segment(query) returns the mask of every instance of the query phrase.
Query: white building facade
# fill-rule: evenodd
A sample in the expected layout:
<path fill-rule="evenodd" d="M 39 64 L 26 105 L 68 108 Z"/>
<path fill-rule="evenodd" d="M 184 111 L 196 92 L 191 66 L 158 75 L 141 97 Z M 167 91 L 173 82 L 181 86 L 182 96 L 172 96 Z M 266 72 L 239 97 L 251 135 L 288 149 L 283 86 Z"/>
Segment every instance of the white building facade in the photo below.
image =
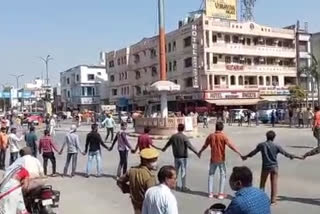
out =
<path fill-rule="evenodd" d="M 80 65 L 60 73 L 61 95 L 61 101 L 63 110 L 86 110 L 99 111 L 100 109 L 101 100 L 106 100 L 108 95 L 107 88 L 108 74 L 107 76 L 105 66 L 98 66 Z"/>
<path fill-rule="evenodd" d="M 180 91 L 169 94 L 169 111 L 196 111 L 201 108 L 213 109 L 225 106 L 254 106 L 261 100 L 282 101 L 286 100 L 289 93 L 289 86 L 296 84 L 297 71 L 295 30 L 266 27 L 252 22 L 241 23 L 234 21 L 220 20 L 208 17 L 201 13 L 191 15 L 184 21 L 179 23 L 179 28 L 167 34 L 167 79 L 182 86 Z M 106 53 L 106 65 L 110 80 L 109 84 L 110 102 L 120 107 L 124 107 L 129 110 L 143 108 L 152 103 L 159 104 L 159 96 L 151 93 L 149 89 L 151 84 L 159 80 L 158 49 L 158 37 L 151 37 L 143 40 L 127 48 Z"/>

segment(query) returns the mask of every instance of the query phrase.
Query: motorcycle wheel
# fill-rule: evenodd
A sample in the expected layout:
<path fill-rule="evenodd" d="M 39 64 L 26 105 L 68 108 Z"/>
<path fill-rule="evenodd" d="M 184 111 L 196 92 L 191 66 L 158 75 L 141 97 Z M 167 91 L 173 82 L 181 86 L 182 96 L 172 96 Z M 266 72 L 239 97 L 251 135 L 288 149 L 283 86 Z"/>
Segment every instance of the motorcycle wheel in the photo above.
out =
<path fill-rule="evenodd" d="M 55 214 L 55 213 L 52 208 L 51 206 L 46 206 L 42 208 L 40 212 L 40 214 Z"/>

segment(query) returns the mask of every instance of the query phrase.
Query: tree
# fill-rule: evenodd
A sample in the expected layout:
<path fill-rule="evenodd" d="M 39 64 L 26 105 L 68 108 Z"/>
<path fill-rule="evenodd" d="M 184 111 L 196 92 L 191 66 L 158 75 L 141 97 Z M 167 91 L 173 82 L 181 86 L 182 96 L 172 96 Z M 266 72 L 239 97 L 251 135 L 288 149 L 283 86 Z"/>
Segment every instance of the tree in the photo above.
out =
<path fill-rule="evenodd" d="M 294 108 L 300 107 L 302 102 L 305 102 L 303 101 L 307 98 L 305 90 L 300 86 L 296 85 L 298 86 L 293 86 L 289 88 L 290 96 L 288 100 L 289 107 L 290 106 Z"/>

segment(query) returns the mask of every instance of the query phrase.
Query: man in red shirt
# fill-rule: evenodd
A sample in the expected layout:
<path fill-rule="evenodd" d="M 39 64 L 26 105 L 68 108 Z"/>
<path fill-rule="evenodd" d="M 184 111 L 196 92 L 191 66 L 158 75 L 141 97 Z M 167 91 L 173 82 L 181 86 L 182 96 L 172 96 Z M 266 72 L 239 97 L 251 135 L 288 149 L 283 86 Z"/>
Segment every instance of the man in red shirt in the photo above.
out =
<path fill-rule="evenodd" d="M 317 139 L 318 147 L 320 147 L 320 109 L 317 105 L 315 108 L 314 118 L 314 122 L 312 130 L 313 130 L 314 137 Z"/>
<path fill-rule="evenodd" d="M 213 187 L 214 175 L 217 168 L 219 168 L 220 172 L 220 185 L 219 190 L 218 199 L 224 199 L 224 189 L 226 178 L 226 170 L 225 161 L 226 157 L 225 153 L 226 147 L 227 146 L 235 152 L 241 157 L 241 154 L 237 148 L 230 142 L 228 138 L 223 132 L 223 130 L 224 126 L 222 122 L 217 122 L 216 125 L 216 132 L 209 135 L 206 140 L 205 143 L 202 148 L 199 152 L 199 157 L 200 157 L 203 151 L 209 146 L 211 147 L 211 157 L 209 175 L 208 184 L 208 188 L 209 198 L 212 198 L 214 194 L 213 193 Z"/>
<path fill-rule="evenodd" d="M 153 143 L 151 137 L 149 136 L 150 128 L 151 127 L 145 127 L 144 130 L 144 134 L 143 134 L 138 137 L 138 141 L 135 149 L 133 152 L 135 153 L 139 148 L 139 151 L 141 151 L 146 148 L 150 148 L 153 147 L 159 150 L 161 150 L 161 149 L 153 145 Z"/>
<path fill-rule="evenodd" d="M 52 164 L 52 176 L 56 176 L 56 160 L 54 154 L 54 149 L 56 152 L 60 152 L 59 151 L 57 147 L 54 143 L 49 131 L 50 130 L 45 130 L 44 132 L 44 136 L 40 139 L 39 144 L 39 153 L 40 155 L 42 151 L 43 156 L 43 160 L 44 174 L 47 175 L 47 170 L 48 160 L 49 158 Z"/>

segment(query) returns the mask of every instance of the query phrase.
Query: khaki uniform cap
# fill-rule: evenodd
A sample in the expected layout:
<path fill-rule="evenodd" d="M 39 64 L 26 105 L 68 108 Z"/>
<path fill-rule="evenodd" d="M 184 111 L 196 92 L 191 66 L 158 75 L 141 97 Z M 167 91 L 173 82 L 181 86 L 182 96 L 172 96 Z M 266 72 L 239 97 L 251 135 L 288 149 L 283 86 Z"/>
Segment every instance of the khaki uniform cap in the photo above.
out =
<path fill-rule="evenodd" d="M 141 158 L 146 159 L 153 159 L 158 157 L 159 156 L 159 152 L 156 149 L 152 148 L 145 148 L 147 149 L 143 149 L 140 153 Z"/>

